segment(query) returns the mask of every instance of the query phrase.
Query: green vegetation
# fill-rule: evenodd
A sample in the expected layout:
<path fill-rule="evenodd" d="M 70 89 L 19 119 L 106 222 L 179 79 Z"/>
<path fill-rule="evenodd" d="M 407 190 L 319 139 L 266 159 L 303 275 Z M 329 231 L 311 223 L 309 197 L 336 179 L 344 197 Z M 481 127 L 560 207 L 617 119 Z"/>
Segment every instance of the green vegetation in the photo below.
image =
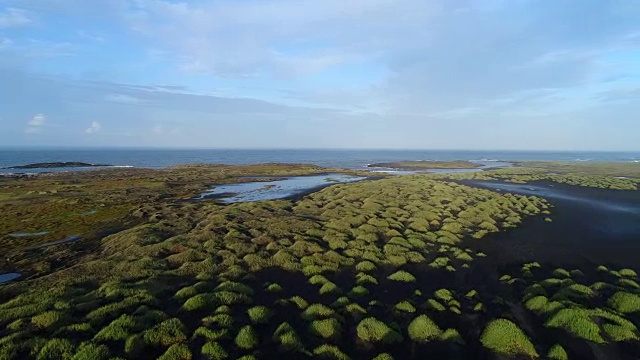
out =
<path fill-rule="evenodd" d="M 610 307 L 617 311 L 621 313 L 635 313 L 640 312 L 640 295 L 630 293 L 626 292 L 617 292 L 609 299 L 608 303 Z"/>
<path fill-rule="evenodd" d="M 239 329 L 234 341 L 236 346 L 242 349 L 249 350 L 255 348 L 259 343 L 259 339 L 258 335 L 254 329 L 249 324 Z"/>
<path fill-rule="evenodd" d="M 222 345 L 217 342 L 207 342 L 202 348 L 201 352 L 203 356 L 207 359 L 212 360 L 222 360 L 227 359 L 229 355 Z"/>
<path fill-rule="evenodd" d="M 416 342 L 424 343 L 432 341 L 437 338 L 442 334 L 442 330 L 428 317 L 425 315 L 420 315 L 413 320 L 408 327 L 408 333 L 410 339 Z"/>
<path fill-rule="evenodd" d="M 271 311 L 267 307 L 263 306 L 256 306 L 247 310 L 247 313 L 251 321 L 255 324 L 263 324 L 268 322 L 272 315 Z"/>
<path fill-rule="evenodd" d="M 335 312 L 334 310 L 327 306 L 323 304 L 312 304 L 306 308 L 302 314 L 302 318 L 306 320 L 314 320 L 319 318 L 323 318 L 332 316 Z"/>
<path fill-rule="evenodd" d="M 388 279 L 393 281 L 404 282 L 414 282 L 417 280 L 416 279 L 413 275 L 408 272 L 401 270 L 400 270 L 388 276 Z"/>
<path fill-rule="evenodd" d="M 481 336 L 481 341 L 483 346 L 496 353 L 511 356 L 527 356 L 535 359 L 538 355 L 532 343 L 520 328 L 515 324 L 509 320 L 505 319 L 496 319 L 488 324 Z"/>
<path fill-rule="evenodd" d="M 589 311 L 577 308 L 572 308 L 568 309 L 562 309 L 545 323 L 545 327 L 562 328 L 574 335 L 580 338 L 596 343 L 605 343 L 605 342 L 600 333 L 600 328 L 593 320 Z"/>
<path fill-rule="evenodd" d="M 186 345 L 182 344 L 175 344 L 168 348 L 166 352 L 157 359 L 160 360 L 192 360 L 192 353 Z"/>
<path fill-rule="evenodd" d="M 305 348 L 304 347 L 295 330 L 290 324 L 285 322 L 279 325 L 277 329 L 274 332 L 272 337 L 273 341 L 279 344 L 281 348 L 287 351 L 292 351 L 296 352 L 301 351 Z"/>
<path fill-rule="evenodd" d="M 403 301 L 395 305 L 395 309 L 402 312 L 410 313 L 414 313 L 416 310 L 415 306 L 408 301 Z"/>
<path fill-rule="evenodd" d="M 392 329 L 384 323 L 372 317 L 361 320 L 357 327 L 357 334 L 360 339 L 365 342 L 376 343 L 384 343 L 388 344 L 402 341 L 403 339 L 399 333 Z"/>
<path fill-rule="evenodd" d="M 558 344 L 556 344 L 552 346 L 547 355 L 547 358 L 553 360 L 567 360 L 569 359 L 568 355 L 562 346 Z"/>
<path fill-rule="evenodd" d="M 317 320 L 312 322 L 310 326 L 311 332 L 315 335 L 325 339 L 336 337 L 339 333 L 341 329 L 339 322 L 335 319 L 331 318 L 329 319 Z"/>
<path fill-rule="evenodd" d="M 198 195 L 211 184 L 250 181 L 245 175 L 270 176 L 317 173 L 325 170 L 309 166 L 266 165 L 239 167 L 212 165 L 160 170 L 97 171 L 93 174 L 40 176 L 32 179 L 0 179 L 0 245 L 6 244 L 6 258 L 0 259 L 0 267 L 24 271 L 23 281 L 0 285 L 0 359 L 125 359 L 151 357 L 165 359 L 205 359 L 293 357 L 351 358 L 399 359 L 408 345 L 418 349 L 436 347 L 449 354 L 464 354 L 460 347 L 478 343 L 478 334 L 466 327 L 485 329 L 480 339 L 486 349 L 508 357 L 536 357 L 536 349 L 551 358 L 565 358 L 586 340 L 600 344 L 617 342 L 623 352 L 638 343 L 638 269 L 614 265 L 576 269 L 565 265 L 533 262 L 498 269 L 509 272 L 494 284 L 469 282 L 485 276 L 477 271 L 494 266 L 492 246 L 483 247 L 488 234 L 507 230 L 530 217 L 544 218 L 554 209 L 541 198 L 493 192 L 442 180 L 444 175 L 407 175 L 349 184 L 337 184 L 297 199 L 221 205 L 217 200 L 181 201 Z M 459 175 L 518 181 L 552 178 L 560 182 L 626 187 L 631 180 L 592 179 L 564 174 L 528 173 L 527 168 Z M 48 229 L 57 237 L 82 233 L 82 241 L 69 245 L 26 251 L 21 250 L 52 238 L 9 239 L 4 234 Z M 522 332 L 531 328 L 518 316 L 509 316 L 512 309 L 526 309 L 526 319 L 549 328 L 535 331 L 567 334 L 575 338 L 572 342 L 550 343 L 548 333 L 534 340 L 535 348 Z M 97 208 L 97 217 L 74 214 Z M 41 187 L 46 194 L 25 194 Z M 497 314 L 511 319 L 489 320 Z"/>
<path fill-rule="evenodd" d="M 393 168 L 405 170 L 413 170 L 436 169 L 474 169 L 479 167 L 482 165 L 467 161 L 397 161 L 399 162 L 377 163 L 368 165 L 368 167 L 372 167 Z"/>
<path fill-rule="evenodd" d="M 324 344 L 319 346 L 313 350 L 313 354 L 318 357 L 323 359 L 340 360 L 348 360 L 351 358 L 344 353 L 337 347 L 333 345 Z"/>
<path fill-rule="evenodd" d="M 447 329 L 440 335 L 439 340 L 441 341 L 457 343 L 457 344 L 464 345 L 465 343 L 464 339 L 462 337 L 458 331 L 459 330 L 453 329 Z"/>

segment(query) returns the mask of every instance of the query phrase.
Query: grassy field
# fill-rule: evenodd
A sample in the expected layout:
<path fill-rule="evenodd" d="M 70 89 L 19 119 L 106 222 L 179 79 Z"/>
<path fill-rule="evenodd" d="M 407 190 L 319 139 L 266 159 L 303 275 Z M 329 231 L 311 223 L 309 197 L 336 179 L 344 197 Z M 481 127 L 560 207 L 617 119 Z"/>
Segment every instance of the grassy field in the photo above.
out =
<path fill-rule="evenodd" d="M 189 200 L 213 184 L 241 181 L 244 175 L 281 176 L 336 172 L 312 166 L 270 164 L 245 167 L 221 166 L 192 166 L 158 170 L 127 169 L 40 176 L 27 179 L 0 178 L 2 243 L 9 251 L 2 269 L 24 273 L 22 281 L 0 285 L 0 359 L 232 359 L 236 358 L 419 359 L 426 355 L 436 358 L 598 358 L 599 353 L 613 351 L 624 360 L 640 353 L 640 289 L 636 269 L 594 264 L 565 269 L 553 264 L 512 264 L 495 276 L 478 271 L 491 262 L 491 255 L 472 249 L 492 233 L 506 232 L 530 218 L 553 217 L 553 207 L 543 198 L 495 192 L 458 184 L 440 175 L 410 175 L 334 185 L 297 199 L 228 204 Z M 573 176 L 589 179 L 584 184 L 602 184 L 615 178 L 611 175 L 548 175 L 543 168 L 515 174 L 500 170 L 473 175 L 517 181 L 519 176 Z M 83 236 L 78 242 L 33 250 L 27 247 L 74 234 Z M 48 231 L 46 235 L 15 239 L 8 233 Z"/>

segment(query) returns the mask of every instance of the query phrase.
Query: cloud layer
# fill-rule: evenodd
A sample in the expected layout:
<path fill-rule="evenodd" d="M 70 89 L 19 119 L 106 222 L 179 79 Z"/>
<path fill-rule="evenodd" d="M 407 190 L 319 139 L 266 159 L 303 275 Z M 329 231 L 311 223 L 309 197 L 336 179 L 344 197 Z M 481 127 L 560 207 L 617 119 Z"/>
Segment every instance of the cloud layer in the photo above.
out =
<path fill-rule="evenodd" d="M 5 0 L 0 5 L 0 95 L 14 100 L 1 116 L 16 122 L 41 111 L 56 118 L 55 127 L 29 126 L 21 132 L 42 132 L 37 141 L 63 144 L 76 133 L 92 136 L 91 144 L 115 145 L 348 147 L 586 149 L 635 150 L 638 143 L 628 136 L 630 130 L 640 131 L 633 114 L 640 111 L 640 3 L 623 0 L 598 1 L 410 0 L 256 0 L 236 1 L 100 0 L 89 3 L 78 0 Z M 8 136 L 0 141 L 27 143 L 35 140 Z M 61 30 L 55 19 L 62 16 L 72 20 Z M 85 118 L 97 119 L 88 129 Z M 204 134 L 224 134 L 223 139 Z"/>

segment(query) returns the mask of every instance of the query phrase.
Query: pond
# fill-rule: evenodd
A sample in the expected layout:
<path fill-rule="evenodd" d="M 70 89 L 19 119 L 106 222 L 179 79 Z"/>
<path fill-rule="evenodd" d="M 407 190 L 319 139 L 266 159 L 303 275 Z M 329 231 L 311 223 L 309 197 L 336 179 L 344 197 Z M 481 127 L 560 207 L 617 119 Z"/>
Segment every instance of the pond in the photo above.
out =
<path fill-rule="evenodd" d="M 255 201 L 280 199 L 303 195 L 308 192 L 339 183 L 346 183 L 360 181 L 367 179 L 366 177 L 361 177 L 335 173 L 333 174 L 327 174 L 307 176 L 281 177 L 275 180 L 265 181 L 253 181 L 240 183 L 216 185 L 210 190 L 202 194 L 197 198 L 202 199 L 213 198 L 219 199 L 225 203 L 250 202 Z M 273 177 L 265 177 L 265 179 L 273 179 Z"/>
<path fill-rule="evenodd" d="M 16 279 L 20 277 L 22 275 L 18 273 L 6 273 L 4 274 L 0 274 L 0 284 L 6 283 Z"/>

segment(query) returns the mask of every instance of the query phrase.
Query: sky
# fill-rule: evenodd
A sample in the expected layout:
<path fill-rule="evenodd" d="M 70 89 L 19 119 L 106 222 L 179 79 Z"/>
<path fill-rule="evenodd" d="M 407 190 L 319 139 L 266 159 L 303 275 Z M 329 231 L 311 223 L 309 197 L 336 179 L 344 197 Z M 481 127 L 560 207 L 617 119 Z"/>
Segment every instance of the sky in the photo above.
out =
<path fill-rule="evenodd" d="M 640 151 L 640 0 L 119 0 L 0 0 L 0 146 L 86 146 L 236 148 L 319 148 L 484 149 Z"/>

